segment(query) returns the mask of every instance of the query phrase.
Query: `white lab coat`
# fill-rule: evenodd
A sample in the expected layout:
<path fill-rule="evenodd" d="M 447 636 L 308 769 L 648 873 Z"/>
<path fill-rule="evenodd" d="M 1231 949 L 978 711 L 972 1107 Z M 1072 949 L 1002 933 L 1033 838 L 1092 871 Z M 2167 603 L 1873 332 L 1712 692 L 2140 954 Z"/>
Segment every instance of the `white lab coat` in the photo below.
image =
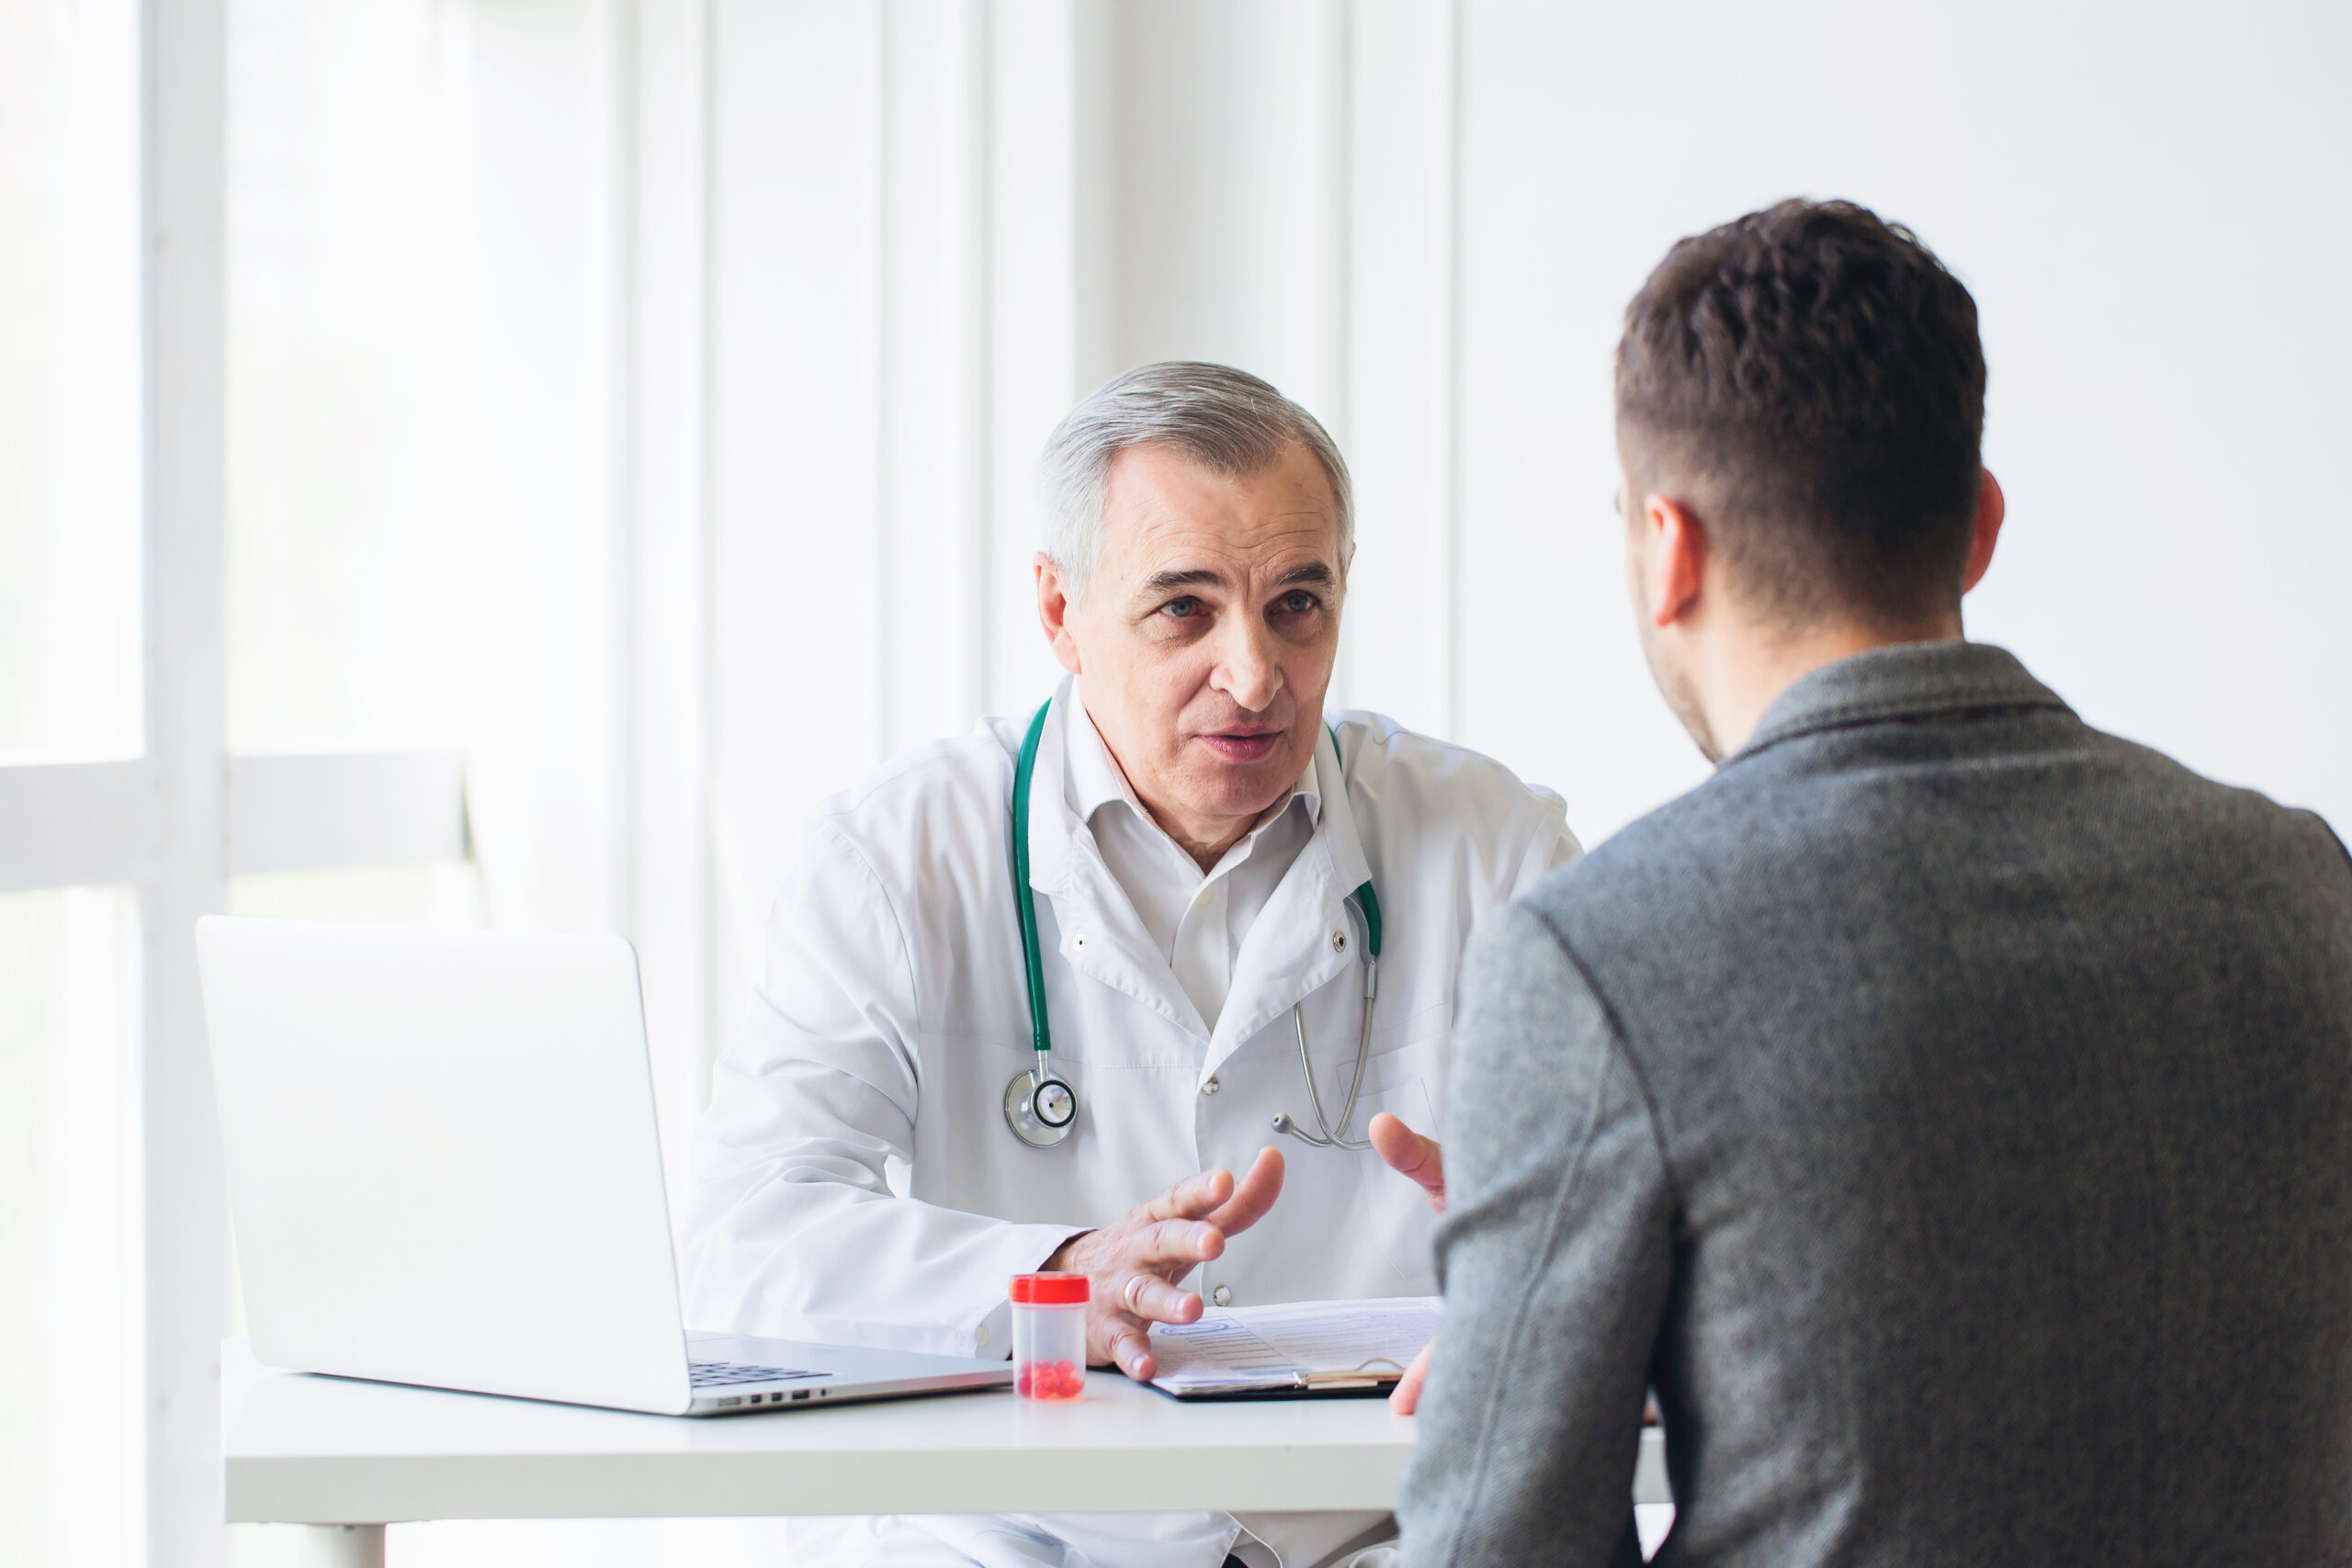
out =
<path fill-rule="evenodd" d="M 1320 820 L 1236 953 L 1227 999 L 1208 1036 L 1069 801 L 1065 727 L 1090 721 L 1065 681 L 1041 739 L 1027 828 L 1056 1069 L 1077 1091 L 1080 1111 L 1069 1139 L 1042 1150 L 1017 1141 L 1001 1113 L 1006 1082 L 1034 1060 L 1007 838 L 1012 775 L 1025 721 L 989 719 L 972 737 L 920 747 L 820 807 L 797 869 L 774 905 L 753 1019 L 717 1065 L 712 1103 L 700 1126 L 685 1255 L 690 1321 L 695 1327 L 967 1356 L 1005 1353 L 1007 1278 L 1039 1267 L 1061 1243 L 1207 1168 L 1240 1170 L 1270 1142 L 1284 1148 L 1287 1176 L 1275 1209 L 1187 1282 L 1204 1295 L 1223 1286 L 1235 1304 L 1434 1292 L 1426 1198 L 1371 1154 L 1307 1148 L 1269 1129 L 1283 1111 L 1312 1126 L 1290 1013 L 1301 1002 L 1326 1109 L 1335 1117 L 1346 1099 L 1362 1016 L 1361 924 L 1344 901 L 1363 881 L 1374 881 L 1385 923 L 1370 1054 L 1351 1135 L 1384 1110 L 1434 1134 L 1444 1105 L 1460 955 L 1474 921 L 1578 852 L 1560 801 L 1489 760 L 1359 712 L 1336 716 L 1345 787 L 1328 745 L 1316 750 Z M 1216 1568 L 1236 1532 L 1221 1515 L 912 1522 L 824 1528 L 848 1561 L 1064 1562 L 1021 1542 L 1041 1529 L 1112 1568 Z M 1258 1528 L 1294 1568 L 1345 1536 Z"/>

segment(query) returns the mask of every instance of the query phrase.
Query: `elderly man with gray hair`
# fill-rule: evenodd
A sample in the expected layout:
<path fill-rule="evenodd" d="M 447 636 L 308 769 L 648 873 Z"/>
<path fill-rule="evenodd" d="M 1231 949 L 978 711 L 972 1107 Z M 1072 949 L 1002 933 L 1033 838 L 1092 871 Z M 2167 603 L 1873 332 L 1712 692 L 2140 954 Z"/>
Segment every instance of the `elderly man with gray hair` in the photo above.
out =
<path fill-rule="evenodd" d="M 1057 1269 L 1089 1280 L 1088 1362 L 1142 1379 L 1155 1371 L 1152 1325 L 1196 1321 L 1204 1307 L 1434 1293 L 1429 1233 L 1445 1190 L 1433 1128 L 1447 1097 L 1459 958 L 1473 923 L 1579 852 L 1559 801 L 1484 758 L 1363 712 L 1326 713 L 1354 544 L 1347 466 L 1319 423 L 1260 378 L 1215 365 L 1172 363 L 1130 370 L 1085 400 L 1053 434 L 1040 468 L 1046 532 L 1034 568 L 1041 627 L 1068 676 L 1041 707 L 908 752 L 820 807 L 795 872 L 774 906 L 752 1021 L 722 1058 L 698 1141 L 685 1271 L 696 1325 L 784 1338 L 984 1357 L 1007 1353 L 1010 1278 Z M 828 1519 L 794 1525 L 794 1562 L 1299 1568 L 1374 1557 L 1394 1527 L 1378 1515 L 1077 1515 Z"/>

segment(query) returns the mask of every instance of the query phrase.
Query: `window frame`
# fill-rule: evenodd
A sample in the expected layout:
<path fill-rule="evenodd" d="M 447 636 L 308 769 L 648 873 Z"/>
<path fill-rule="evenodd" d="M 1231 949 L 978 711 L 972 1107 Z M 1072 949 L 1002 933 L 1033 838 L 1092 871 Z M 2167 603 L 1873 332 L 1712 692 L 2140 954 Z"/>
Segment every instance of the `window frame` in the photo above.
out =
<path fill-rule="evenodd" d="M 226 1323 L 230 1243 L 208 1047 L 192 935 L 197 919 L 223 908 L 230 875 L 463 859 L 469 852 L 461 757 L 446 751 L 232 758 L 226 745 L 226 7 L 223 0 L 145 0 L 140 18 L 141 488 L 141 753 L 132 759 L 0 765 L 0 893 L 127 883 L 139 898 L 136 1224 L 138 1364 L 142 1559 L 153 1565 L 217 1563 L 225 1553 L 220 1453 L 220 1348 Z"/>

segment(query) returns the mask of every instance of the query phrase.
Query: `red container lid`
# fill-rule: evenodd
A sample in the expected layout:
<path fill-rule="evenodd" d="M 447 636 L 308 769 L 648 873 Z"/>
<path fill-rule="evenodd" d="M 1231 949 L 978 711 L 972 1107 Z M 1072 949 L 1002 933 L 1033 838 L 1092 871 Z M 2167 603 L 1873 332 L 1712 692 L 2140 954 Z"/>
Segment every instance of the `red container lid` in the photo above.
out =
<path fill-rule="evenodd" d="M 1070 1272 L 1039 1272 L 1012 1276 L 1009 1299 L 1015 1303 L 1033 1304 L 1084 1304 L 1090 1301 L 1089 1280 L 1084 1274 Z"/>

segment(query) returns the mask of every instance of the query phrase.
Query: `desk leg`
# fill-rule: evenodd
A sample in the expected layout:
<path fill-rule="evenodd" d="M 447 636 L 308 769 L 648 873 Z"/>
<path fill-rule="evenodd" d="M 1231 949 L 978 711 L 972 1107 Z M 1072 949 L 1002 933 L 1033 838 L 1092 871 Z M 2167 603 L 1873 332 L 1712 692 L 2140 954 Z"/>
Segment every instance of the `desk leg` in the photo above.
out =
<path fill-rule="evenodd" d="M 386 1529 L 380 1525 L 317 1525 L 307 1527 L 303 1568 L 386 1568 Z"/>

